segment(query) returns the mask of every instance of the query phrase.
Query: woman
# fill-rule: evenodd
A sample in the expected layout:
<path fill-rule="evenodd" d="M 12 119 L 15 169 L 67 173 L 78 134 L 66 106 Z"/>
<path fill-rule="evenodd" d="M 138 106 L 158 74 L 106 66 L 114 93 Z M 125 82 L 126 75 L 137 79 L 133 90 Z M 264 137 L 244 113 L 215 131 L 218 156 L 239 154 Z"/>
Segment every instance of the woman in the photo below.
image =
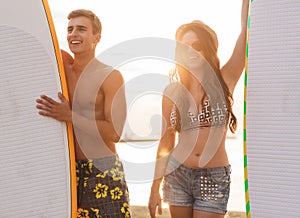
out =
<path fill-rule="evenodd" d="M 176 33 L 177 46 L 176 51 L 176 66 L 172 74 L 173 81 L 165 90 L 162 102 L 163 130 L 157 153 L 157 160 L 154 180 L 152 185 L 148 208 L 152 218 L 156 217 L 156 208 L 158 208 L 158 213 L 161 214 L 161 199 L 159 191 L 163 180 L 163 197 L 165 202 L 169 203 L 169 207 L 172 218 L 219 218 L 223 217 L 227 210 L 227 204 L 229 196 L 231 170 L 225 148 L 226 134 L 228 127 L 232 133 L 236 130 L 237 122 L 232 110 L 233 99 L 232 94 L 245 65 L 245 51 L 249 0 L 243 0 L 241 20 L 241 32 L 238 38 L 232 56 L 221 69 L 217 55 L 218 43 L 216 34 L 212 29 L 200 21 L 196 21 L 180 26 Z M 175 147 L 177 133 L 178 141 Z"/>

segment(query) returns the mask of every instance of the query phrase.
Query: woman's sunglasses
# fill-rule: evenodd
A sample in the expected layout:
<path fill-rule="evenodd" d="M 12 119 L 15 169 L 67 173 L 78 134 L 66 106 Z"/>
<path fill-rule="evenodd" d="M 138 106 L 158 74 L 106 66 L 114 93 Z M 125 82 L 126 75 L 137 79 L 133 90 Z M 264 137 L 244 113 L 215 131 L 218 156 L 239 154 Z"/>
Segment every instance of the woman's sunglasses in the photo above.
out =
<path fill-rule="evenodd" d="M 190 46 L 186 45 L 183 44 L 179 42 L 177 45 L 177 48 L 178 52 L 183 54 L 189 50 L 190 48 L 190 47 L 199 52 L 203 50 L 204 46 L 203 48 L 203 44 L 202 42 L 198 40 L 198 41 L 193 42 Z"/>

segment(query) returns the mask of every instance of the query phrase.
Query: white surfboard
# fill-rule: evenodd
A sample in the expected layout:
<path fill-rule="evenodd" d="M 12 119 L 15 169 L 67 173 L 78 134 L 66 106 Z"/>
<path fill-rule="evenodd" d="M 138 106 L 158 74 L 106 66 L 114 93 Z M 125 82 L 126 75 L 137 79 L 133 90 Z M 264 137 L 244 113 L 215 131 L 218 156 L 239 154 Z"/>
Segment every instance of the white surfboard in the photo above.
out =
<path fill-rule="evenodd" d="M 290 0 L 279 0 L 275 1 L 269 0 L 255 0 L 251 2 L 250 19 L 250 24 L 248 40 L 248 65 L 246 81 L 246 118 L 245 122 L 246 136 L 245 162 L 247 215 L 256 218 L 280 218 L 284 217 L 293 218 L 299 217 L 300 209 L 300 94 L 300 1 Z"/>
<path fill-rule="evenodd" d="M 11 0 L 2 2 L 0 12 L 0 148 L 0 164 L 1 168 L 0 191 L 0 217 L 44 217 L 67 218 L 73 216 L 76 210 L 76 188 L 72 131 L 71 126 L 39 115 L 35 105 L 35 100 L 42 94 L 46 94 L 56 98 L 58 90 L 67 95 L 66 83 L 62 65 L 61 56 L 58 46 L 53 24 L 47 2 L 40 0 Z"/>

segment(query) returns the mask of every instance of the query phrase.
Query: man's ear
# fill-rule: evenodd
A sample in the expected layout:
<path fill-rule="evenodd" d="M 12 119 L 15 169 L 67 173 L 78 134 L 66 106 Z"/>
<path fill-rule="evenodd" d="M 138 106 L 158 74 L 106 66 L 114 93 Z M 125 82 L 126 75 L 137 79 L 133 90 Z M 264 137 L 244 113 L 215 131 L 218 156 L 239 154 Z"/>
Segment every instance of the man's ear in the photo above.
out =
<path fill-rule="evenodd" d="M 99 42 L 101 38 L 101 34 L 96 34 L 95 39 L 95 43 L 99 43 Z"/>

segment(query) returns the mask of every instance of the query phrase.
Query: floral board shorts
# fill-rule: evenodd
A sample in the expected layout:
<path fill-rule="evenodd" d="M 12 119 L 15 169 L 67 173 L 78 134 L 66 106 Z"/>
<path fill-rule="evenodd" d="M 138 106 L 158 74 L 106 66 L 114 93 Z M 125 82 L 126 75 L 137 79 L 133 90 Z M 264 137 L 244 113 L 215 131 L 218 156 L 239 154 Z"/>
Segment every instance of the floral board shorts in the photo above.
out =
<path fill-rule="evenodd" d="M 229 197 L 230 187 L 230 180 L 231 166 L 218 167 L 212 168 L 189 168 L 179 163 L 175 158 L 171 156 L 168 165 L 169 174 L 164 177 L 163 186 L 163 195 L 164 201 L 174 206 L 179 206 L 194 207 L 192 209 L 221 214 L 225 214 L 227 211 L 227 205 Z"/>
<path fill-rule="evenodd" d="M 125 179 L 123 166 L 118 157 L 119 156 L 111 156 L 102 158 L 89 160 L 77 160 L 76 165 L 77 187 L 77 217 L 88 218 L 127 218 L 131 217 L 129 205 L 129 197 L 128 188 Z"/>

